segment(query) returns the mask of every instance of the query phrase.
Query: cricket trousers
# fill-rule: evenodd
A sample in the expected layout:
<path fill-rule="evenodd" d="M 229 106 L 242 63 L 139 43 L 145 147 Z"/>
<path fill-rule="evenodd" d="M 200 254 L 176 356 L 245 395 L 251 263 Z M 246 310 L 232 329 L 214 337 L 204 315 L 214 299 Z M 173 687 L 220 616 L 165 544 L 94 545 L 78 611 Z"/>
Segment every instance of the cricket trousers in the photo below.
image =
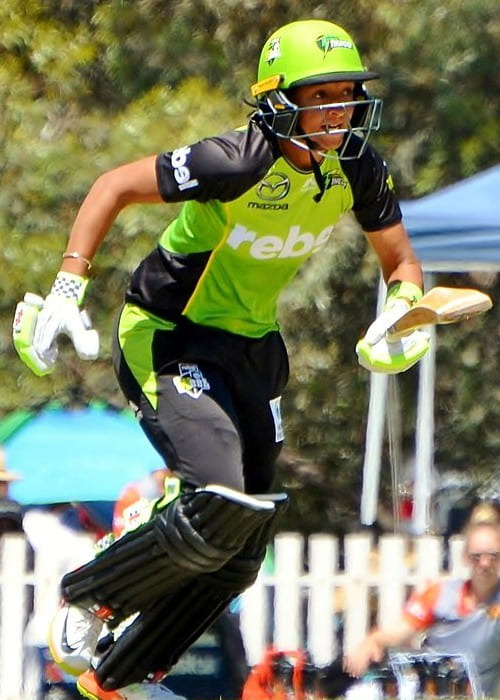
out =
<path fill-rule="evenodd" d="M 270 490 L 274 477 L 275 463 L 284 442 L 280 408 L 281 396 L 288 380 L 289 370 L 287 351 L 280 333 L 273 331 L 258 339 L 243 337 L 221 330 L 198 325 L 185 320 L 175 324 L 160 319 L 131 304 L 125 304 L 118 319 L 113 345 L 114 367 L 121 389 L 135 411 L 142 428 L 166 465 L 177 473 L 183 484 L 196 487 L 216 483 L 249 493 L 263 493 Z"/>

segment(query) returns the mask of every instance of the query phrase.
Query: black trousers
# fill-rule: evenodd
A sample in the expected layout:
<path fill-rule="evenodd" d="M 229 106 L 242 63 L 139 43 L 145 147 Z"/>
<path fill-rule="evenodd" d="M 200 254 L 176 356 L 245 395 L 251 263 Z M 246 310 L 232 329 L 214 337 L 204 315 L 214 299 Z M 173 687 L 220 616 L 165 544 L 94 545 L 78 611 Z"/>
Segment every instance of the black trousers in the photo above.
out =
<path fill-rule="evenodd" d="M 216 483 L 251 493 L 263 493 L 270 490 L 274 476 L 274 465 L 282 446 L 283 436 L 280 412 L 280 398 L 288 379 L 289 369 L 287 353 L 280 333 L 272 332 L 260 339 L 251 339 L 184 321 L 174 326 L 147 315 L 132 305 L 125 305 L 117 325 L 114 347 L 115 370 L 123 393 L 134 407 L 144 431 L 167 465 L 176 472 L 184 483 L 195 486 Z"/>

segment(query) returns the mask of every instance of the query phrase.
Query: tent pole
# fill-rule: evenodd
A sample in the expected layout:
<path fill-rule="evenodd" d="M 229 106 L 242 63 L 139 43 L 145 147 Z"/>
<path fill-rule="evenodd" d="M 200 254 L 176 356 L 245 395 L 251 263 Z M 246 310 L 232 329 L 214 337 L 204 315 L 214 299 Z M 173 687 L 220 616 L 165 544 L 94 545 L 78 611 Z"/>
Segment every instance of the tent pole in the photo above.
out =
<path fill-rule="evenodd" d="M 370 380 L 370 392 L 367 427 L 366 433 L 361 502 L 361 524 L 369 526 L 375 522 L 377 515 L 377 507 L 379 488 L 382 447 L 384 432 L 388 379 L 388 375 L 383 374 L 371 373 Z"/>
<path fill-rule="evenodd" d="M 369 402 L 365 443 L 365 449 L 360 514 L 361 525 L 372 526 L 376 520 L 379 489 L 382 448 L 384 433 L 388 379 L 388 375 L 371 372 L 370 377 Z M 377 315 L 379 314 L 384 304 L 386 292 L 386 285 L 381 275 L 378 286 L 377 307 Z"/>
<path fill-rule="evenodd" d="M 430 507 L 432 492 L 432 479 L 434 448 L 434 404 L 436 349 L 436 326 L 431 326 L 426 329 L 431 335 L 430 349 L 419 363 L 419 385 L 418 392 L 415 446 L 414 499 L 413 508 L 413 532 L 417 535 L 422 535 L 428 533 L 430 528 Z M 434 283 L 434 276 L 430 273 L 425 273 L 425 290 L 431 289 Z"/>

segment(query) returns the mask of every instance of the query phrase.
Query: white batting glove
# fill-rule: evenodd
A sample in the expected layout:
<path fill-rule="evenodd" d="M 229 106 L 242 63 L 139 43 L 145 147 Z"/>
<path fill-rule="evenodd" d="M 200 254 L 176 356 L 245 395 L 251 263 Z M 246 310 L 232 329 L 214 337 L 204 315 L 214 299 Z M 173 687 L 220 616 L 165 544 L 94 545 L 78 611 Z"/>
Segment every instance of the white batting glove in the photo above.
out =
<path fill-rule="evenodd" d="M 369 345 L 374 345 L 384 338 L 393 325 L 408 311 L 411 306 L 410 302 L 404 299 L 397 299 L 375 319 L 369 327 L 363 339 Z"/>
<path fill-rule="evenodd" d="M 80 309 L 88 280 L 80 276 L 59 271 L 50 293 L 45 300 L 36 294 L 26 293 L 24 299 L 17 305 L 13 323 L 13 342 L 21 360 L 39 377 L 52 372 L 58 357 L 57 337 L 63 333 L 70 338 L 79 356 L 83 359 L 91 360 L 97 358 L 99 351 L 99 337 L 97 331 L 92 328 L 89 317 L 85 310 Z"/>
<path fill-rule="evenodd" d="M 88 279 L 66 272 L 59 272 L 53 285 L 50 293 L 46 298 L 37 320 L 33 340 L 33 346 L 36 353 L 43 359 L 52 356 L 57 350 L 56 341 L 59 335 L 64 334 L 70 338 L 78 355 L 83 359 L 90 360 L 97 358 L 99 351 L 99 337 L 97 331 L 91 327 L 90 319 L 85 311 L 80 309 Z"/>

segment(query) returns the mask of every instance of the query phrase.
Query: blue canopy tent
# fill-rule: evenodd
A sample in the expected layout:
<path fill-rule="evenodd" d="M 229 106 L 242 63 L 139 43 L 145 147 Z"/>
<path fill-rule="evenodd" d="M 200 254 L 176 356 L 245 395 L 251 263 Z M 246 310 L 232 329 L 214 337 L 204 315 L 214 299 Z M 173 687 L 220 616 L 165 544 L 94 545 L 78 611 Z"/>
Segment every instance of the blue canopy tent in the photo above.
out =
<path fill-rule="evenodd" d="M 500 164 L 485 171 L 415 201 L 405 201 L 401 203 L 405 224 L 412 240 L 413 246 L 426 271 L 463 271 L 500 269 Z"/>
<path fill-rule="evenodd" d="M 415 251 L 424 269 L 426 290 L 433 286 L 433 272 L 467 272 L 481 270 L 500 270 L 500 164 L 483 172 L 414 201 L 403 201 L 401 205 L 405 223 Z M 414 534 L 424 534 L 428 529 L 434 447 L 434 394 L 435 372 L 435 341 L 433 336 L 430 349 L 419 364 L 419 382 L 417 416 L 415 439 L 415 477 L 413 527 Z M 361 523 L 372 526 L 376 519 L 380 469 L 387 403 L 388 383 L 396 378 L 372 373 L 370 380 L 370 395 L 366 438 L 361 509 Z M 384 286 L 381 282 L 379 294 L 379 309 L 384 295 Z M 431 336 L 435 335 L 435 328 L 430 327 Z"/>
<path fill-rule="evenodd" d="M 69 502 L 92 502 L 115 501 L 125 483 L 139 479 L 152 470 L 163 466 L 161 458 L 148 441 L 130 411 L 118 411 L 108 406 L 94 405 L 72 410 L 49 405 L 24 417 L 3 440 L 3 447 L 7 468 L 21 475 L 22 479 L 11 485 L 10 495 L 24 505 L 34 505 Z"/>

